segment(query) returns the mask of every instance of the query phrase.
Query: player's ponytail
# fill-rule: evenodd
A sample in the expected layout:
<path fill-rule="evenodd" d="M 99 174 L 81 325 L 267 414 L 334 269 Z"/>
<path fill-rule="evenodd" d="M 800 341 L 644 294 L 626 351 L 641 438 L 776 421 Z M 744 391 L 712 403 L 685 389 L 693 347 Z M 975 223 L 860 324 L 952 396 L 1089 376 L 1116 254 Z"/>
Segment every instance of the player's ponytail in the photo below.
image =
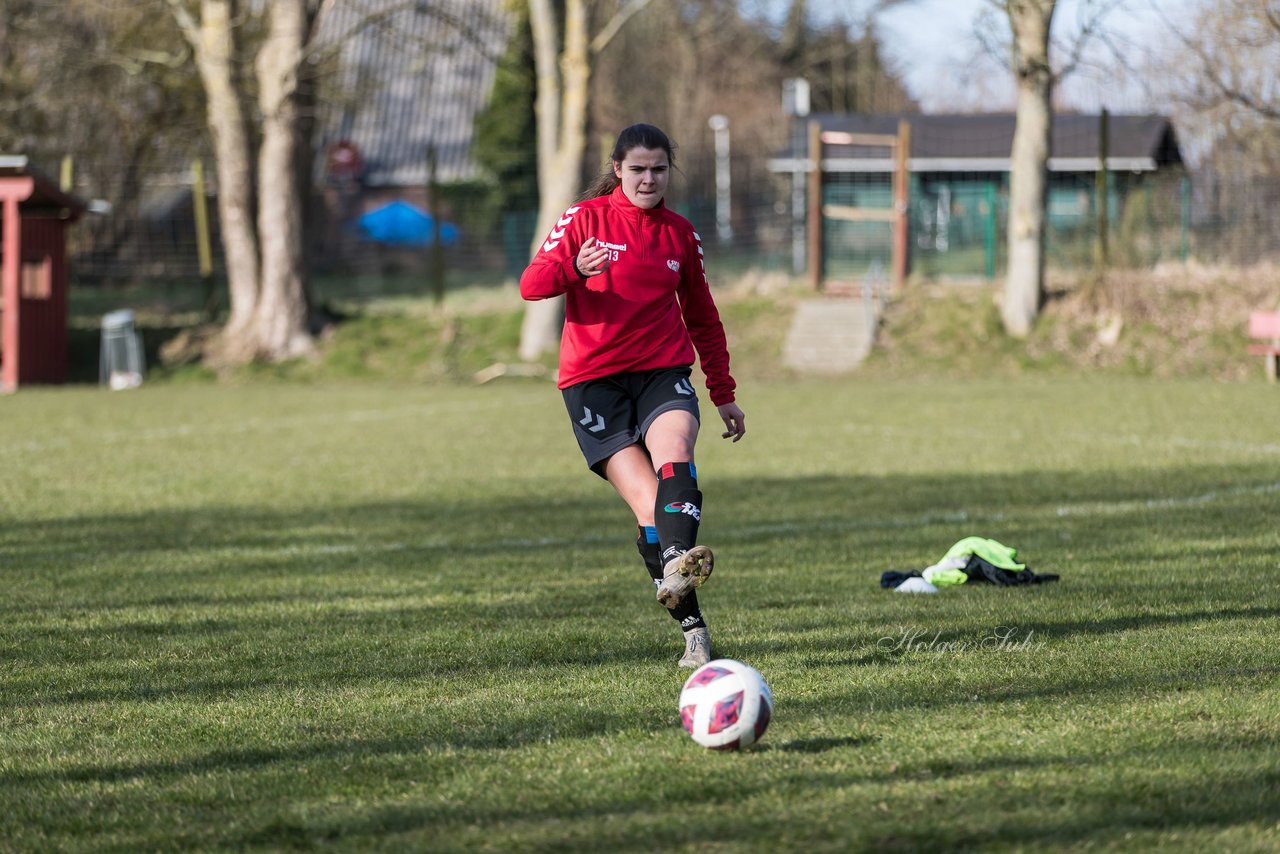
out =
<path fill-rule="evenodd" d="M 675 168 L 674 152 L 675 146 L 662 130 L 651 124 L 638 123 L 630 126 L 622 130 L 618 137 L 604 172 L 592 181 L 579 200 L 586 200 L 611 194 L 621 183 L 614 171 L 614 164 L 622 162 L 629 151 L 635 148 L 641 148 L 666 151 L 671 168 Z"/>

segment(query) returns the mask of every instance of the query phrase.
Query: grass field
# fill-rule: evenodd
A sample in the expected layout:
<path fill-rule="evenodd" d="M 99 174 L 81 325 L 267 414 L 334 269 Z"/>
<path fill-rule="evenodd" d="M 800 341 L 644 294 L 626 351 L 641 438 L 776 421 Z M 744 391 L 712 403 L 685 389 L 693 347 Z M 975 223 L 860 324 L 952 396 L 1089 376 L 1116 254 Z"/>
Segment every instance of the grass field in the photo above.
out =
<path fill-rule="evenodd" d="M 410 384 L 167 384 L 116 394 L 91 389 L 29 390 L 0 401 L 0 851 L 280 850 L 1091 850 L 1274 851 L 1280 848 L 1279 455 L 1276 390 L 1255 383 L 1027 377 L 990 381 L 816 381 L 745 384 L 749 436 L 736 446 L 705 436 L 698 461 L 706 503 L 702 539 L 717 549 L 717 569 L 702 597 L 720 654 L 753 663 L 771 681 L 777 708 L 760 748 L 734 755 L 702 751 L 685 736 L 677 716 L 679 630 L 654 601 L 623 505 L 581 465 L 554 388 L 529 381 L 475 388 Z M 924 568 L 967 534 L 996 537 L 1060 583 L 1020 589 L 975 587 L 916 597 L 879 588 L 881 571 Z"/>

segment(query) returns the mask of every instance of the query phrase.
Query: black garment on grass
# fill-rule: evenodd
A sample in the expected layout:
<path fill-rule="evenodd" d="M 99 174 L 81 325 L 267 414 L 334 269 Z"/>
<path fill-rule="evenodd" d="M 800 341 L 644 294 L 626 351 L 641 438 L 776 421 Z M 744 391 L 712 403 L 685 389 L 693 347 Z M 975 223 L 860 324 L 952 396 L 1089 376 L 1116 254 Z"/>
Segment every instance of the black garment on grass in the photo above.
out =
<path fill-rule="evenodd" d="M 968 577 L 969 582 L 987 582 L 1003 586 L 1012 586 L 1059 581 L 1059 574 L 1036 574 L 1029 567 L 1019 571 L 1009 570 L 995 566 L 974 553 L 962 569 Z"/>
<path fill-rule="evenodd" d="M 1013 586 L 1051 582 L 1059 580 L 1059 574 L 1037 574 L 1027 568 L 1017 571 L 997 567 L 976 555 L 971 555 L 967 563 L 962 569 L 968 577 L 968 582 L 991 583 L 1002 586 Z M 923 577 L 920 571 L 903 572 L 897 571 L 887 571 L 881 574 L 880 583 L 881 588 L 896 588 L 909 579 L 915 577 Z"/>

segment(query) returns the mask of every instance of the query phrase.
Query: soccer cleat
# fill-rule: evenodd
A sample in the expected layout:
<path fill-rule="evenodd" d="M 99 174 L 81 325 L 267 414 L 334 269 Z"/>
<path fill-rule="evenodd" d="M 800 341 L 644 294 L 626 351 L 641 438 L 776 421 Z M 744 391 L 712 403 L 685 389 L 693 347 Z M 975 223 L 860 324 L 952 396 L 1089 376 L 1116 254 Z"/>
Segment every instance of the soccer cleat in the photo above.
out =
<path fill-rule="evenodd" d="M 664 577 L 657 591 L 657 601 L 669 609 L 675 609 L 690 591 L 702 585 L 713 569 L 714 557 L 709 547 L 698 545 L 668 561 L 664 568 Z"/>
<path fill-rule="evenodd" d="M 711 661 L 711 645 L 708 627 L 701 627 L 684 632 L 686 647 L 684 655 L 679 661 L 679 666 L 687 668 L 697 668 Z"/>

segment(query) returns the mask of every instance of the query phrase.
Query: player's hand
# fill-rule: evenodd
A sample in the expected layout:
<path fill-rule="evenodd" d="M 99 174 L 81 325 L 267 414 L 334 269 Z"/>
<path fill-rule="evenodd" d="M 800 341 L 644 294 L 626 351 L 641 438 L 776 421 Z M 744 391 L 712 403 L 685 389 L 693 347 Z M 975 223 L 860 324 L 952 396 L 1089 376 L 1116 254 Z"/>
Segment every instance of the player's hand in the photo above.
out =
<path fill-rule="evenodd" d="M 589 237 L 581 246 L 575 260 L 576 269 L 584 277 L 593 277 L 605 272 L 609 264 L 610 250 L 598 244 L 594 237 Z"/>
<path fill-rule="evenodd" d="M 717 407 L 717 411 L 724 422 L 727 429 L 722 434 L 722 438 L 732 438 L 732 442 L 737 442 L 746 434 L 745 421 L 745 415 L 741 408 L 735 403 L 729 403 Z"/>

